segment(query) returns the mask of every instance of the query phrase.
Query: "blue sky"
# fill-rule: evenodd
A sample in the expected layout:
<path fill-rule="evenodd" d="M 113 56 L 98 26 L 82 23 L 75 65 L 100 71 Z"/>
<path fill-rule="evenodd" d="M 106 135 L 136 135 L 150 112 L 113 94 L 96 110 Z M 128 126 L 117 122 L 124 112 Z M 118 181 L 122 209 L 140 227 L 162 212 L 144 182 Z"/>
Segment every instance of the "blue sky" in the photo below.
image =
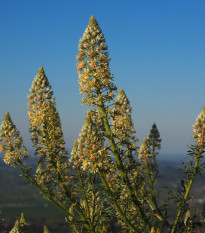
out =
<path fill-rule="evenodd" d="M 10 112 L 13 120 L 22 135 L 27 146 L 31 145 L 28 132 L 29 126 L 27 112 L 27 97 L 32 81 L 41 65 L 43 65 L 47 76 L 53 88 L 61 118 L 64 135 L 68 148 L 71 148 L 75 137 L 77 137 L 81 129 L 87 107 L 81 105 L 81 97 L 78 92 L 77 73 L 75 68 L 78 43 L 88 23 L 91 13 L 97 19 L 107 41 L 111 61 L 110 66 L 115 78 L 115 84 L 119 87 L 124 89 L 131 103 L 133 110 L 133 121 L 141 144 L 143 138 L 147 136 L 153 122 L 156 122 L 162 138 L 162 154 L 185 154 L 188 146 L 191 142 L 192 126 L 197 116 L 205 103 L 205 10 L 205 2 L 201 0 L 192 1 L 186 0 L 149 1 L 125 0 L 100 1 L 94 0 L 59 0 L 29 0 L 0 0 L 0 27 L 1 31 L 0 44 L 0 119 L 1 122 L 6 111 Z"/>

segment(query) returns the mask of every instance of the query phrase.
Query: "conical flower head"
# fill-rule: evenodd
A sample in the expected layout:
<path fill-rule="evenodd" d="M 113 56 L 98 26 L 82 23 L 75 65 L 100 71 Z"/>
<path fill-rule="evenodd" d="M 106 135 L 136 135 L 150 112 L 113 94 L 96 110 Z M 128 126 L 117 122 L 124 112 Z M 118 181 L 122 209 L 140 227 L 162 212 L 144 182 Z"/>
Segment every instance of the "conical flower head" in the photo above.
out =
<path fill-rule="evenodd" d="M 60 117 L 56 108 L 55 100 L 53 97 L 53 93 L 51 87 L 43 69 L 44 68 L 40 68 L 33 82 L 31 89 L 31 94 L 28 96 L 29 100 L 29 105 L 28 113 L 30 120 L 30 129 L 31 137 L 33 145 L 36 149 L 35 151 L 35 155 L 39 155 L 39 159 L 38 164 L 42 163 L 41 172 L 36 173 L 36 180 L 40 185 L 49 187 L 54 192 L 59 188 L 59 184 L 56 177 L 59 172 L 63 176 L 68 176 L 68 167 L 69 165 L 67 156 L 67 152 L 65 148 L 65 142 L 63 138 L 63 133 L 61 127 Z"/>
<path fill-rule="evenodd" d="M 10 232 L 11 233 L 21 233 L 21 229 L 20 226 L 18 219 L 15 223 L 14 227 L 13 228 Z"/>
<path fill-rule="evenodd" d="M 144 158 L 151 157 L 150 151 L 150 147 L 149 147 L 147 138 L 144 138 L 143 142 L 139 150 L 139 158 L 140 160 Z"/>
<path fill-rule="evenodd" d="M 89 169 L 91 173 L 95 173 L 100 169 L 106 169 L 106 166 L 108 166 L 108 163 L 112 163 L 109 157 L 105 148 L 103 147 L 104 141 L 103 135 L 96 121 L 97 118 L 95 117 L 93 112 L 88 110 L 85 120 L 84 124 L 81 131 L 79 139 L 76 140 L 71 154 L 71 162 L 73 162 L 77 165 L 81 164 L 82 169 L 85 170 Z"/>
<path fill-rule="evenodd" d="M 79 165 L 82 161 L 81 162 L 81 157 L 80 152 L 78 147 L 79 145 L 79 140 L 77 137 L 74 142 L 74 143 L 71 153 L 71 157 L 70 161 L 76 165 Z"/>
<path fill-rule="evenodd" d="M 25 218 L 24 213 L 21 213 L 20 222 L 20 226 L 22 233 L 27 233 L 28 228 L 28 224 Z"/>
<path fill-rule="evenodd" d="M 90 105 L 95 105 L 101 101 L 104 102 L 112 100 L 114 97 L 113 91 L 117 89 L 112 82 L 113 78 L 110 72 L 108 54 L 104 36 L 95 18 L 91 16 L 88 26 L 85 31 L 83 35 L 82 39 L 80 39 L 79 48 L 79 53 L 77 57 L 77 69 L 79 77 L 80 93 L 84 95 L 82 102 Z"/>
<path fill-rule="evenodd" d="M 31 93 L 33 91 L 35 92 L 39 91 L 37 92 L 42 93 L 44 89 L 45 89 L 49 87 L 50 87 L 50 85 L 45 73 L 44 70 L 43 66 L 41 66 L 37 74 L 32 83 L 31 89 Z M 45 92 L 49 92 L 49 90 L 48 90 Z"/>
<path fill-rule="evenodd" d="M 33 142 L 33 146 L 37 146 L 36 153 L 37 154 L 46 156 L 48 153 L 48 151 L 55 151 L 55 154 L 61 155 L 67 153 L 64 147 L 65 142 L 64 142 L 60 119 L 58 112 L 56 108 L 55 101 L 53 97 L 53 92 L 49 83 L 48 79 L 45 74 L 43 67 L 41 67 L 33 81 L 31 89 L 30 88 L 31 93 L 28 97 L 29 101 L 28 106 L 29 106 L 28 113 L 30 120 L 30 126 L 31 138 Z"/>
<path fill-rule="evenodd" d="M 6 164 L 16 165 L 22 157 L 23 158 L 28 158 L 29 156 L 29 154 L 25 147 L 24 148 L 22 137 L 21 139 L 19 131 L 16 128 L 12 121 L 9 113 L 7 112 L 5 115 L 4 120 L 2 123 L 0 130 L 0 134 L 1 150 L 5 152 L 4 161 Z"/>
<path fill-rule="evenodd" d="M 205 106 L 204 106 L 201 112 L 196 119 L 196 121 L 194 125 L 193 126 L 193 132 L 194 130 L 193 138 L 196 138 L 198 143 L 202 144 L 204 143 L 205 135 Z"/>
<path fill-rule="evenodd" d="M 50 232 L 47 227 L 48 226 L 44 226 L 44 233 L 50 233 Z"/>
<path fill-rule="evenodd" d="M 63 138 L 63 131 L 62 133 L 60 118 L 57 110 L 53 101 L 48 102 L 48 106 L 45 110 L 43 114 L 42 131 L 42 138 L 41 143 L 45 149 L 46 147 L 48 151 L 46 153 L 49 151 L 53 151 L 53 154 L 55 154 L 60 157 L 67 154 L 67 151 L 66 151 L 64 146 L 65 142 Z M 49 140 L 49 144 L 48 142 Z"/>
<path fill-rule="evenodd" d="M 124 136 L 124 138 L 131 137 L 133 140 L 132 136 L 135 132 L 132 121 L 131 114 L 132 109 L 131 109 L 129 101 L 123 89 L 121 88 L 118 95 L 114 105 L 113 118 L 113 128 L 116 135 L 122 137 Z"/>
<path fill-rule="evenodd" d="M 113 130 L 112 130 L 115 140 L 118 141 L 118 146 L 120 149 L 121 158 L 122 158 L 124 164 L 129 171 L 131 171 L 131 167 L 135 168 L 136 162 L 134 158 L 134 156 L 136 153 L 137 148 L 136 144 L 137 140 L 135 136 L 136 131 L 135 133 L 131 116 L 131 109 L 129 101 L 123 89 L 121 88 L 114 104 L 112 115 Z"/>
<path fill-rule="evenodd" d="M 29 108 L 28 113 L 30 118 L 30 115 L 36 112 L 41 108 L 46 108 L 49 100 L 52 99 L 53 93 L 53 91 L 51 91 L 51 86 L 45 73 L 43 67 L 41 67 L 38 72 L 32 83 L 30 90 L 31 94 L 27 96 L 29 100 L 28 104 Z"/>
<path fill-rule="evenodd" d="M 9 112 L 6 112 L 3 122 L 1 126 L 1 130 L 5 131 L 6 130 L 11 131 L 15 131 L 16 129 L 16 127 L 13 123 L 10 116 Z"/>
<path fill-rule="evenodd" d="M 4 122 L 12 122 L 9 112 L 6 112 L 4 119 Z"/>
<path fill-rule="evenodd" d="M 154 155 L 158 154 L 159 151 L 161 147 L 161 142 L 160 135 L 158 129 L 155 122 L 154 124 L 153 122 L 153 124 L 148 137 L 148 143 L 150 147 L 150 148 L 152 151 L 151 153 Z"/>

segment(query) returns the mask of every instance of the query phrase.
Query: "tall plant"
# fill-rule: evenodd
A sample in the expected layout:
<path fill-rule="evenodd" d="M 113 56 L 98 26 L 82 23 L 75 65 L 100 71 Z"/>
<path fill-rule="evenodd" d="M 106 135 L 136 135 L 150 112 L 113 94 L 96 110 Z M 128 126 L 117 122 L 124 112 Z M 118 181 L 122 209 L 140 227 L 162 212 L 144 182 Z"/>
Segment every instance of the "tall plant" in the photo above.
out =
<path fill-rule="evenodd" d="M 79 52 L 77 56 L 77 69 L 81 95 L 83 95 L 82 103 L 87 104 L 89 108 L 80 135 L 75 141 L 71 154 L 66 151 L 60 119 L 51 86 L 42 66 L 39 70 L 31 86 L 28 105 L 28 111 L 31 137 L 38 161 L 36 168 L 27 167 L 25 161 L 31 157 L 25 146 L 19 132 L 13 123 L 8 112 L 1 126 L 0 136 L 1 150 L 5 152 L 4 162 L 13 166 L 20 166 L 23 176 L 39 190 L 44 196 L 65 213 L 66 220 L 72 227 L 74 232 L 112 232 L 113 223 L 117 223 L 122 232 L 189 232 L 194 227 L 189 207 L 190 191 L 195 177 L 202 172 L 204 165 L 202 161 L 204 150 L 205 124 L 205 108 L 196 120 L 193 137 L 197 139 L 188 153 L 192 158 L 189 167 L 184 165 L 183 172 L 185 178 L 177 194 L 170 190 L 170 197 L 176 201 L 177 214 L 173 223 L 169 221 L 167 214 L 168 208 L 159 205 L 157 192 L 155 187 L 158 169 L 156 159 L 161 146 L 160 134 L 154 122 L 148 138 L 145 138 L 138 151 L 137 140 L 131 115 L 132 110 L 128 98 L 122 88 L 117 94 L 117 88 L 114 83 L 114 78 L 110 71 L 108 49 L 104 36 L 95 18 L 91 16 L 89 23 L 79 43 Z"/>

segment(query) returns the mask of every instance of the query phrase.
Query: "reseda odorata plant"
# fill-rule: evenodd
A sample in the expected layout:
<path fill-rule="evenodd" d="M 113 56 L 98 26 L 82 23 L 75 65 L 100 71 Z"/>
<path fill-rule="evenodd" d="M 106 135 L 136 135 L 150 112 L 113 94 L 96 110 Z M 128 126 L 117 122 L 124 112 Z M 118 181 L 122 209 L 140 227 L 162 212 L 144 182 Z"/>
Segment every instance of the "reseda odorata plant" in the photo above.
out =
<path fill-rule="evenodd" d="M 71 154 L 66 149 L 60 119 L 56 106 L 52 88 L 44 71 L 43 67 L 40 68 L 32 84 L 28 98 L 28 110 L 31 138 L 38 162 L 35 168 L 28 167 L 26 161 L 32 157 L 24 145 L 21 137 L 8 112 L 6 114 L 0 130 L 0 148 L 4 155 L 4 162 L 12 166 L 20 166 L 23 177 L 37 188 L 42 194 L 46 198 L 63 211 L 66 217 L 66 221 L 72 228 L 74 232 L 113 232 L 116 225 L 119 232 L 158 232 L 184 232 L 194 232 L 194 221 L 190 207 L 190 191 L 195 178 L 199 174 L 201 174 L 204 168 L 203 158 L 205 133 L 205 107 L 195 121 L 193 138 L 197 138 L 187 154 L 191 156 L 189 166 L 183 164 L 184 179 L 177 192 L 169 190 L 170 197 L 175 201 L 177 213 L 175 219 L 170 221 L 168 216 L 169 210 L 168 201 L 164 205 L 160 204 L 156 187 L 158 170 L 157 163 L 157 156 L 161 147 L 160 135 L 155 122 L 153 125 L 148 136 L 139 148 L 131 115 L 132 111 L 129 101 L 122 87 L 118 92 L 114 82 L 114 76 L 110 73 L 108 49 L 104 36 L 95 18 L 91 16 L 89 23 L 79 43 L 79 52 L 77 56 L 77 68 L 80 93 L 83 97 L 82 103 L 89 106 L 81 132 L 75 141 Z"/>

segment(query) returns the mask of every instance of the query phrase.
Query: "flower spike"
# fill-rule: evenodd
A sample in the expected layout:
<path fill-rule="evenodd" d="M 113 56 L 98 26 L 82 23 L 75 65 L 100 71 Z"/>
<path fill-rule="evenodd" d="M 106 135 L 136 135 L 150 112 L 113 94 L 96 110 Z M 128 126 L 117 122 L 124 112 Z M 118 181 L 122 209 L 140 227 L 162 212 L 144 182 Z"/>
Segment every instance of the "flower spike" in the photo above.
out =
<path fill-rule="evenodd" d="M 104 139 L 102 133 L 98 127 L 97 117 L 95 116 L 93 111 L 89 110 L 87 113 L 84 124 L 81 131 L 79 139 L 76 139 L 74 145 L 71 155 L 71 162 L 74 162 L 75 166 L 81 164 L 83 170 L 89 170 L 93 173 L 95 173 L 100 169 L 102 170 L 106 170 L 107 168 L 112 162 L 108 154 L 107 153 L 106 148 L 103 147 L 104 141 Z"/>
<path fill-rule="evenodd" d="M 150 150 L 148 143 L 147 137 L 146 139 L 145 137 L 139 151 L 139 158 L 140 160 L 144 158 L 151 157 Z"/>
<path fill-rule="evenodd" d="M 13 123 L 10 116 L 9 112 L 6 112 L 5 116 L 0 129 L 0 142 L 2 142 L 1 147 L 1 151 L 3 151 L 5 152 L 4 161 L 6 164 L 10 164 L 14 166 L 19 163 L 20 159 L 24 158 L 24 159 L 29 157 L 29 154 L 26 148 L 24 147 L 22 137 L 21 139 L 20 134 L 16 127 Z"/>
<path fill-rule="evenodd" d="M 88 26 L 85 31 L 82 38 L 80 39 L 79 48 L 79 53 L 77 57 L 77 69 L 79 77 L 80 93 L 84 95 L 82 102 L 90 105 L 98 105 L 99 102 L 103 102 L 110 101 L 114 98 L 114 92 L 116 88 L 112 82 L 113 78 L 110 72 L 109 63 L 110 59 L 108 57 L 107 46 L 105 43 L 105 39 L 103 34 L 94 16 L 91 16 Z"/>
<path fill-rule="evenodd" d="M 204 106 L 201 112 L 196 119 L 196 121 L 194 125 L 193 124 L 193 129 L 194 133 L 192 137 L 197 139 L 197 141 L 199 144 L 203 144 L 205 139 L 205 106 Z"/>

